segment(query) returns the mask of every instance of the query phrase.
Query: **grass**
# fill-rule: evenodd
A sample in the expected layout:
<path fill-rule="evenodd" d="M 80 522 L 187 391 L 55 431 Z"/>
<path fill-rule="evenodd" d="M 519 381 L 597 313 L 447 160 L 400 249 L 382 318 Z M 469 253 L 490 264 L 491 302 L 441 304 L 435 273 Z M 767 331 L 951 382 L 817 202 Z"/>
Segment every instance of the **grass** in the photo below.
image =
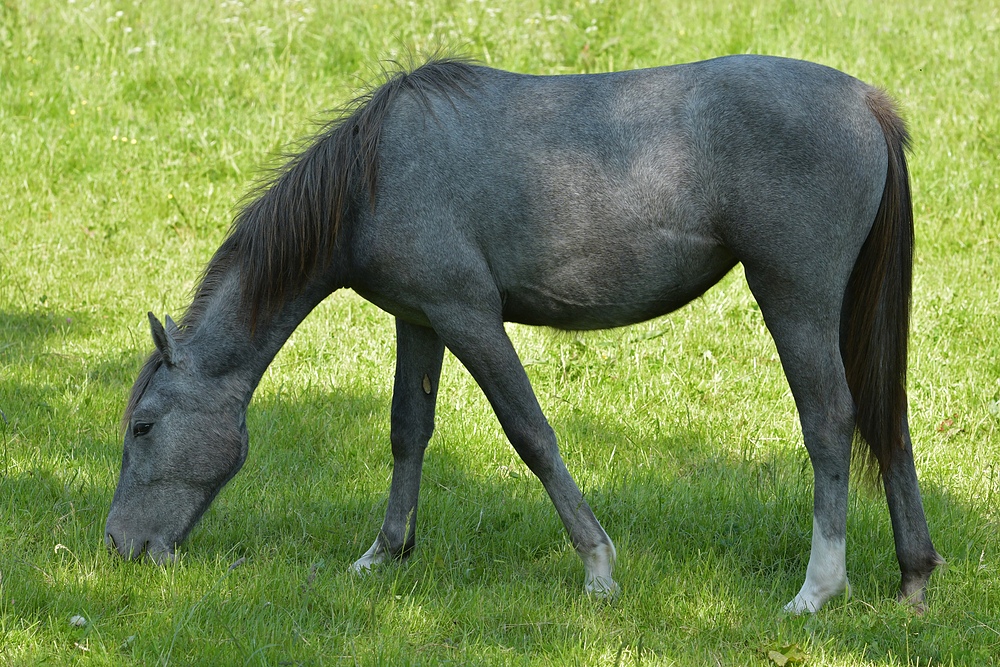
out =
<path fill-rule="evenodd" d="M 809 665 L 996 665 L 1000 651 L 1000 440 L 1000 115 L 1000 12 L 988 1 L 670 3 L 554 0 L 385 2 L 213 1 L 0 0 L 0 447 L 0 662 L 7 664 L 173 665 L 536 664 L 637 665 L 774 665 L 767 651 L 798 648 Z M 391 318 L 350 293 L 339 293 L 320 306 L 287 344 L 262 382 L 250 410 L 251 458 L 189 538 L 175 567 L 159 568 L 119 562 L 105 554 L 100 535 L 121 459 L 117 425 L 129 387 L 150 344 L 145 312 L 183 312 L 200 268 L 222 240 L 235 204 L 273 157 L 378 74 L 377 61 L 448 47 L 499 67 L 533 73 L 599 71 L 673 63 L 738 52 L 772 53 L 823 62 L 885 87 L 902 103 L 915 138 L 911 161 L 918 238 L 910 382 L 912 423 L 926 508 L 936 546 L 950 564 L 932 578 L 927 615 L 915 617 L 892 601 L 898 576 L 885 502 L 863 487 L 851 493 L 848 563 L 854 594 L 809 617 L 787 618 L 779 610 L 801 584 L 810 545 L 811 476 L 787 386 L 762 321 L 738 270 L 703 298 L 672 316 L 628 329 L 578 336 L 509 327 L 570 466 L 618 548 L 622 598 L 610 605 L 582 595 L 583 572 L 543 491 L 505 441 L 481 393 L 452 357 L 445 361 L 437 430 L 426 464 L 418 550 L 410 560 L 359 580 L 346 573 L 380 526 L 390 471 L 388 412 L 393 347 Z"/>

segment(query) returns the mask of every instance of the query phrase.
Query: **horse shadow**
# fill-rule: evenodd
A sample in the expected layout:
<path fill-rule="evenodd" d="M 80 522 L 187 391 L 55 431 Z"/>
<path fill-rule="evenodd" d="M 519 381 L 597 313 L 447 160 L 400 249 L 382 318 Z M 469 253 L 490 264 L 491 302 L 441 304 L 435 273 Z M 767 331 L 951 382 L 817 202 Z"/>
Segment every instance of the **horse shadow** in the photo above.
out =
<path fill-rule="evenodd" d="M 635 435 L 584 410 L 553 413 L 552 424 L 586 497 L 619 549 L 616 577 L 626 596 L 656 597 L 662 617 L 710 637 L 722 632 L 686 596 L 676 574 L 705 578 L 702 588 L 735 608 L 778 608 L 794 594 L 804 575 L 811 535 L 812 477 L 804 447 L 784 447 L 751 455 L 713 447 L 699 425 L 653 436 L 635 446 L 651 453 L 649 464 L 610 465 L 587 456 L 591 442 L 619 443 L 624 449 Z M 331 586 L 369 546 L 382 522 L 392 467 L 388 433 L 390 393 L 386 387 L 312 385 L 261 392 L 250 406 L 251 452 L 243 471 L 224 490 L 180 551 L 182 559 L 235 561 L 242 556 L 267 558 L 276 551 L 301 563 L 303 580 L 319 562 Z M 551 591 L 571 604 L 582 595 L 583 569 L 541 484 L 519 461 L 491 414 L 477 423 L 492 423 L 493 432 L 468 437 L 461 423 L 444 409 L 425 461 L 416 549 L 407 561 L 357 586 L 363 594 L 379 596 L 389 584 L 404 587 L 442 578 L 439 587 L 477 585 L 505 594 L 511 571 L 527 586 Z M 13 524 L 25 526 L 24 535 L 0 555 L 0 570 L 15 581 L 21 616 L 35 617 L 60 600 L 86 599 L 93 592 L 50 582 L 56 561 L 100 562 L 103 557 L 103 523 L 113 493 L 121 447 L 113 410 L 106 425 L 90 425 L 73 395 L 54 385 L 24 380 L 30 373 L 0 377 L 0 409 L 4 409 L 4 460 L 0 460 L 0 492 L 9 499 Z M 112 352 L 92 360 L 51 353 L 54 338 L 73 334 L 74 327 L 93 326 L 86 314 L 0 313 L 0 362 L 62 372 L 95 389 L 81 397 L 122 406 L 144 355 L 142 351 Z M 856 597 L 863 600 L 889 600 L 899 582 L 888 515 L 881 492 L 861 489 L 852 493 L 848 532 L 850 574 Z M 989 524 L 975 503 L 926 478 L 923 482 L 924 503 L 939 550 L 952 562 L 975 562 Z M 58 444 L 35 447 L 27 464 L 13 465 L 6 455 L 9 438 L 30 439 Z M 484 399 L 472 408 L 488 411 Z M 658 650 L 650 637 L 645 650 Z"/>
<path fill-rule="evenodd" d="M 583 461 L 574 450 L 570 467 L 619 551 L 616 577 L 625 595 L 652 599 L 663 623 L 674 623 L 710 640 L 743 633 L 730 616 L 705 615 L 706 594 L 719 607 L 777 613 L 802 583 L 809 554 L 812 525 L 812 473 L 803 447 L 783 448 L 748 456 L 711 446 L 697 427 L 657 436 L 642 444 L 652 452 L 673 452 L 670 457 L 652 457 L 652 465 L 624 465 L 595 475 L 587 468 L 604 468 L 604 462 Z M 225 492 L 193 535 L 187 549 L 198 558 L 238 558 L 278 549 L 300 561 L 304 590 L 318 570 L 328 586 L 348 576 L 348 566 L 368 548 L 383 520 L 391 471 L 388 431 L 390 394 L 312 386 L 292 397 L 266 396 L 254 401 L 251 428 L 259 440 L 243 474 Z M 463 430 L 447 419 L 440 420 L 425 459 L 416 548 L 405 562 L 389 565 L 353 587 L 374 600 L 399 591 L 434 585 L 443 605 L 463 586 L 484 587 L 500 599 L 509 592 L 512 573 L 525 585 L 564 599 L 571 606 L 582 597 L 583 568 L 540 482 L 525 469 L 500 431 L 477 438 L 476 447 L 492 447 L 497 455 L 485 466 L 482 450 L 470 454 Z M 862 487 L 852 490 L 848 534 L 850 575 L 856 599 L 881 602 L 878 613 L 899 616 L 901 626 L 912 627 L 905 606 L 887 606 L 896 594 L 899 576 L 888 513 L 881 491 Z M 934 534 L 946 558 L 969 558 L 968 546 L 983 526 L 955 521 L 975 510 L 939 484 L 924 482 L 924 499 Z M 625 429 L 580 411 L 551 420 L 557 435 L 572 443 L 584 435 L 588 440 L 625 443 Z M 807 617 L 779 620 L 775 631 L 789 636 L 832 636 L 868 622 L 855 611 L 814 622 Z M 915 651 L 946 662 L 949 649 L 899 634 L 880 648 L 839 641 L 835 652 L 893 655 L 909 640 Z M 579 636 L 559 636 L 563 624 L 510 623 L 511 642 L 522 644 L 539 640 L 517 633 L 552 632 L 551 640 L 577 642 Z M 643 651 L 670 656 L 670 647 L 658 646 L 653 635 L 628 639 Z M 297 433 L 308 433 L 308 445 L 294 444 Z M 344 607 L 341 612 L 352 619 L 358 610 Z"/>
<path fill-rule="evenodd" d="M 649 577 L 711 559 L 724 564 L 733 580 L 754 579 L 778 607 L 796 592 L 808 561 L 812 523 L 812 472 L 803 446 L 747 456 L 711 446 L 696 428 L 657 435 L 641 446 L 653 454 L 648 465 L 626 464 L 595 473 L 606 464 L 587 460 L 585 440 L 624 443 L 630 437 L 620 425 L 604 423 L 583 411 L 552 420 L 558 436 L 574 443 L 572 469 L 587 499 L 618 547 L 620 584 L 628 586 L 629 567 L 637 566 L 636 577 Z M 344 570 L 367 549 L 382 524 L 392 467 L 388 433 L 390 393 L 311 386 L 291 397 L 274 394 L 255 399 L 250 409 L 251 453 L 243 471 L 226 489 L 192 535 L 189 551 L 230 552 L 235 542 L 249 553 L 263 545 L 295 544 L 303 559 L 341 563 Z M 582 586 L 582 567 L 542 486 L 519 460 L 500 430 L 476 439 L 475 448 L 490 447 L 492 463 L 482 466 L 483 450 L 470 453 L 461 428 L 440 419 L 424 462 L 416 548 L 408 562 L 460 562 L 462 571 L 489 572 L 492 561 L 520 560 L 529 572 L 535 563 L 538 577 L 551 578 L 573 591 Z M 899 581 L 891 528 L 881 490 L 861 487 L 852 490 L 848 538 L 851 554 L 849 565 L 855 590 L 892 598 Z M 970 510 L 943 487 L 924 483 L 924 498 L 929 516 L 967 514 Z"/>

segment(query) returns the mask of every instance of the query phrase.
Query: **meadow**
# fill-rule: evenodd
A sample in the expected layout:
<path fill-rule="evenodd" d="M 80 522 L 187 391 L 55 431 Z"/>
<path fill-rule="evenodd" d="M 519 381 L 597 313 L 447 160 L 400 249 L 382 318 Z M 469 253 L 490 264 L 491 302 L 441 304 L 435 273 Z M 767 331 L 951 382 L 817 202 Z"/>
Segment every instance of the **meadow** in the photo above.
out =
<path fill-rule="evenodd" d="M 992 0 L 868 2 L 849 0 L 678 3 L 648 0 L 259 0 L 0 0 L 0 665 L 106 665 L 990 665 L 1000 663 L 1000 11 Z M 146 313 L 181 315 L 202 267 L 223 239 L 237 204 L 269 166 L 380 75 L 382 61 L 414 59 L 441 48 L 508 70 L 542 74 L 607 71 L 678 63 L 732 53 L 766 53 L 823 62 L 886 89 L 899 101 L 914 138 L 910 159 L 917 237 L 909 382 L 911 425 L 928 521 L 936 547 L 949 563 L 931 578 L 927 612 L 919 617 L 894 600 L 899 574 L 882 491 L 858 484 L 852 489 L 848 529 L 849 597 L 836 598 L 816 615 L 788 616 L 780 611 L 802 583 L 811 541 L 812 476 L 790 394 L 766 329 L 739 268 L 703 297 L 670 316 L 618 331 L 568 334 L 511 325 L 510 330 L 569 467 L 618 549 L 619 598 L 609 604 L 583 595 L 583 570 L 543 489 L 508 445 L 481 391 L 452 356 L 445 357 L 436 430 L 425 464 L 418 547 L 409 560 L 357 578 L 347 568 L 367 549 L 381 524 L 392 466 L 387 432 L 395 336 L 391 317 L 352 293 L 338 292 L 321 304 L 290 339 L 257 389 L 248 417 L 252 448 L 243 471 L 227 486 L 168 567 L 124 562 L 106 553 L 101 534 L 122 458 L 119 423 L 129 389 L 151 345 Z"/>

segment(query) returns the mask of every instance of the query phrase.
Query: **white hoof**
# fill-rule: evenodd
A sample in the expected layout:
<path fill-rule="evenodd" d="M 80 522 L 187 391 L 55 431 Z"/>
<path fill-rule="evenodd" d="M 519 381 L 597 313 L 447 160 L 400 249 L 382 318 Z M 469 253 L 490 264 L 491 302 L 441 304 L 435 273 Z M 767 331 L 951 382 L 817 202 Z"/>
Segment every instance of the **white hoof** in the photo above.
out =
<path fill-rule="evenodd" d="M 619 594 L 619 587 L 612 577 L 612 571 L 616 558 L 616 550 L 609 540 L 608 543 L 597 548 L 587 554 L 581 554 L 584 564 L 586 573 L 585 588 L 586 593 L 597 598 L 609 600 L 614 599 Z"/>
<path fill-rule="evenodd" d="M 811 599 L 799 593 L 788 603 L 783 608 L 784 612 L 794 615 L 800 615 L 806 613 L 814 613 L 821 607 L 825 600 Z"/>
<path fill-rule="evenodd" d="M 386 560 L 385 552 L 380 550 L 378 540 L 376 540 L 368 551 L 360 558 L 351 565 L 351 571 L 356 574 L 361 575 L 367 574 Z"/>
<path fill-rule="evenodd" d="M 850 584 L 845 578 L 842 585 L 837 585 L 825 589 L 814 586 L 810 586 L 811 582 L 807 580 L 798 594 L 784 607 L 784 611 L 789 614 L 798 615 L 817 612 L 828 600 L 843 593 L 849 598 L 851 594 Z"/>
<path fill-rule="evenodd" d="M 609 577 L 588 577 L 585 586 L 585 590 L 588 595 L 598 599 L 611 601 L 617 598 L 620 592 L 620 588 L 616 582 Z"/>
<path fill-rule="evenodd" d="M 819 520 L 814 516 L 813 523 L 812 546 L 805 580 L 798 594 L 784 607 L 785 611 L 792 614 L 813 613 L 817 611 L 830 599 L 850 590 L 846 567 L 846 544 L 842 537 L 828 538 L 824 536 Z"/>

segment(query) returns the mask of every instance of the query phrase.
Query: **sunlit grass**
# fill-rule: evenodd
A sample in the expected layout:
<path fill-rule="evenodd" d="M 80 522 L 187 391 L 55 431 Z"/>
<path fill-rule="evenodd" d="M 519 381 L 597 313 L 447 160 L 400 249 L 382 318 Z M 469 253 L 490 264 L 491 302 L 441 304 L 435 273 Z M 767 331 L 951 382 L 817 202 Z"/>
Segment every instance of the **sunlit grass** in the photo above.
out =
<path fill-rule="evenodd" d="M 385 2 L 217 1 L 204 3 L 7 0 L 0 4 L 0 469 L 0 664 L 532 664 L 639 665 L 767 664 L 769 648 L 797 645 L 814 665 L 995 664 L 999 652 L 1000 482 L 1000 240 L 1000 12 L 988 2 L 669 3 L 554 0 Z M 898 577 L 886 505 L 877 492 L 861 489 L 851 495 L 848 564 L 854 593 L 811 617 L 787 618 L 779 612 L 804 577 L 811 524 L 811 474 L 781 367 L 739 270 L 681 313 L 632 328 L 577 336 L 515 326 L 509 328 L 571 469 L 618 548 L 621 599 L 605 605 L 582 594 L 583 571 L 542 488 L 507 444 L 482 394 L 453 358 L 445 359 L 436 432 L 425 468 L 417 550 L 411 560 L 359 580 L 346 567 L 369 546 L 382 519 L 391 468 L 387 431 L 394 337 L 391 318 L 352 294 L 337 294 L 319 307 L 289 342 L 265 377 L 250 409 L 251 457 L 184 546 L 178 565 L 163 569 L 119 562 L 105 555 L 100 535 L 122 455 L 117 426 L 128 390 L 150 345 L 145 315 L 183 312 L 200 268 L 222 240 L 234 207 L 266 165 L 379 74 L 379 59 L 401 60 L 442 47 L 495 66 L 530 73 L 592 72 L 667 64 L 744 51 L 814 59 L 885 87 L 901 102 L 914 137 L 911 165 L 918 234 L 910 379 L 911 414 L 926 508 L 936 546 L 950 563 L 931 580 L 929 613 L 918 619 L 893 601 Z"/>

